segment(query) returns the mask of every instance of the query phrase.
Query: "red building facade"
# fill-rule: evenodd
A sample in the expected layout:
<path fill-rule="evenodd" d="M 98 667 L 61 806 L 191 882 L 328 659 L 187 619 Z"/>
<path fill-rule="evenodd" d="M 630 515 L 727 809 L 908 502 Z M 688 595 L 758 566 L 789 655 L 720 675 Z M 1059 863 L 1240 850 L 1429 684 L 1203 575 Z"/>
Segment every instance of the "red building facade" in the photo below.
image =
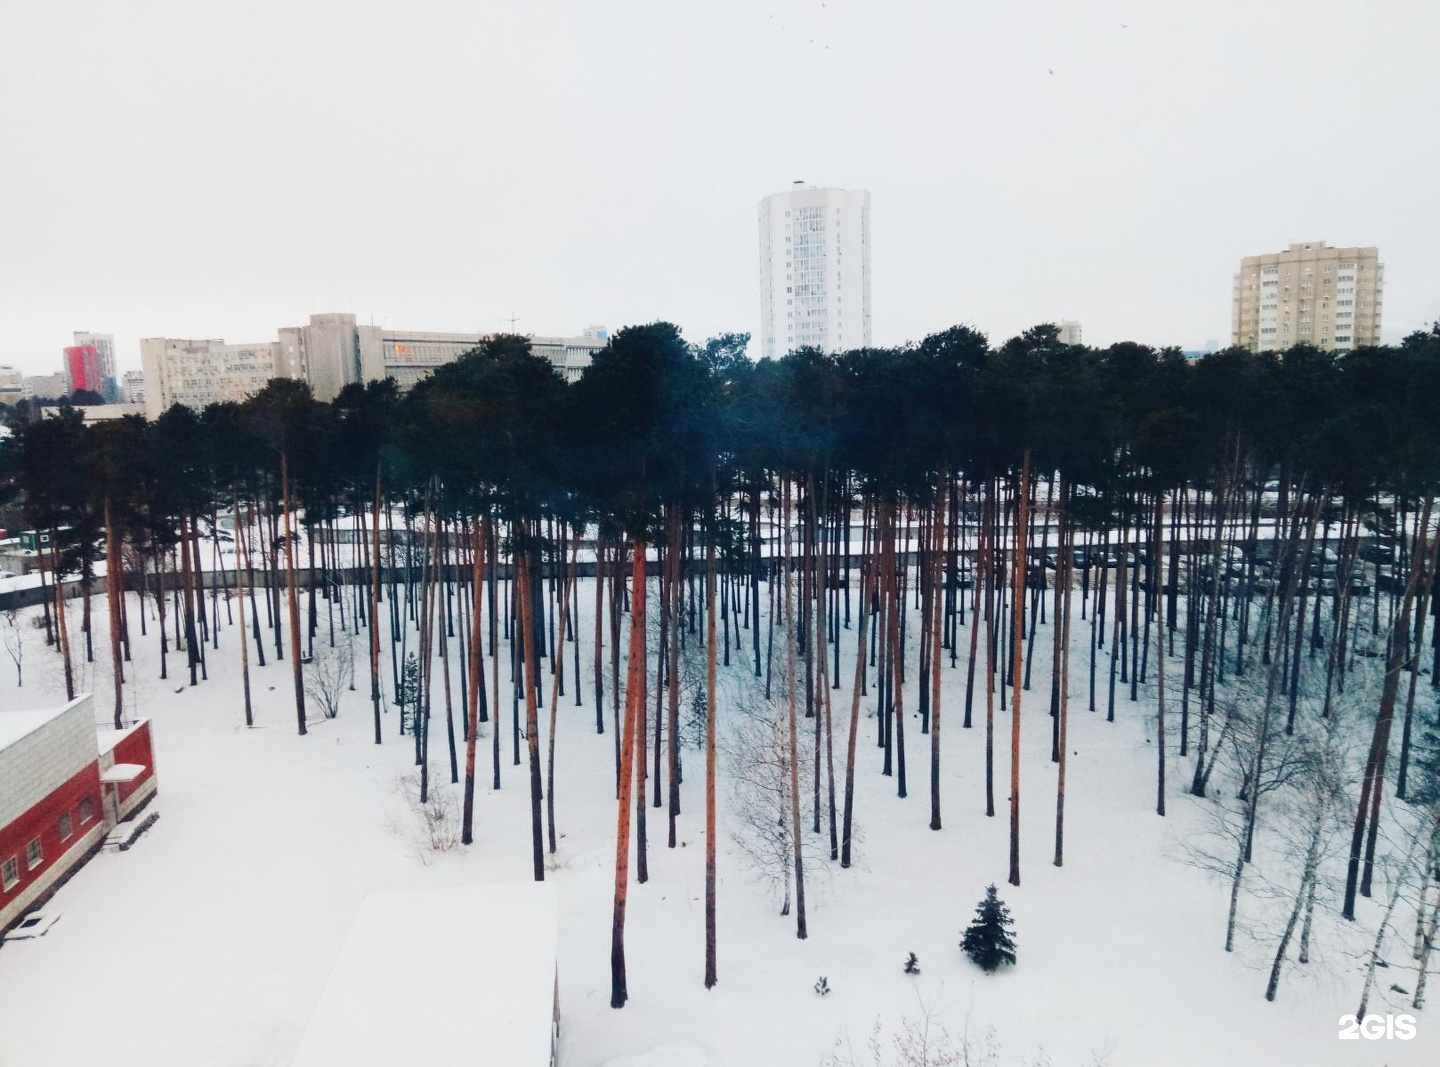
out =
<path fill-rule="evenodd" d="M 105 382 L 98 348 L 93 345 L 77 345 L 64 348 L 65 368 L 71 394 L 82 389 L 91 391 L 103 396 L 105 392 Z"/>

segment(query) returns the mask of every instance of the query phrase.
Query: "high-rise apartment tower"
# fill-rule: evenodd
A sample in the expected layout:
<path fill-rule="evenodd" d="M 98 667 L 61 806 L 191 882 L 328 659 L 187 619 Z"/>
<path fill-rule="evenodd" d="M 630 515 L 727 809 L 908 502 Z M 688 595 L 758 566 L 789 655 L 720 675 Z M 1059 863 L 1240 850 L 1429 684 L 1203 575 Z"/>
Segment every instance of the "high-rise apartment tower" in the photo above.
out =
<path fill-rule="evenodd" d="M 1380 343 L 1384 270 L 1375 247 L 1334 248 L 1319 241 L 1293 244 L 1284 252 L 1245 257 L 1233 284 L 1232 344 L 1255 351 L 1284 350 L 1300 343 L 1341 352 Z"/>
<path fill-rule="evenodd" d="M 767 196 L 758 204 L 761 305 L 761 355 L 777 358 L 798 347 L 813 346 L 831 352 L 871 345 L 870 192 L 796 185 L 792 190 Z"/>
<path fill-rule="evenodd" d="M 94 391 L 102 394 L 107 402 L 116 402 L 119 398 L 118 380 L 115 359 L 113 335 L 94 333 L 83 331 L 74 331 L 74 346 L 93 346 L 96 350 L 99 361 L 99 386 L 88 386 Z"/>

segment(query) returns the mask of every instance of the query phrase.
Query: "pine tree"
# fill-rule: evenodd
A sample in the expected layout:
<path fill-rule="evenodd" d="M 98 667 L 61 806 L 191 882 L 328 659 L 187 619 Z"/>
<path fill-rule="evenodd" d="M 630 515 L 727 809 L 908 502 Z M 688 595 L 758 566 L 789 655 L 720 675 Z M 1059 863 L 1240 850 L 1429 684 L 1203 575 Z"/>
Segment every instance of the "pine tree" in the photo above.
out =
<path fill-rule="evenodd" d="M 419 701 L 420 689 L 420 668 L 415 653 L 411 652 L 407 656 L 402 669 L 401 681 L 396 693 L 396 702 L 401 709 L 402 721 L 402 730 L 412 726 L 414 710 Z"/>
<path fill-rule="evenodd" d="M 964 934 L 960 946 L 967 955 L 987 972 L 994 972 L 1003 964 L 1013 965 L 1016 961 L 1015 942 L 1010 929 L 1014 925 L 1006 906 L 997 896 L 995 884 L 991 884 L 976 910 L 976 917 Z"/>

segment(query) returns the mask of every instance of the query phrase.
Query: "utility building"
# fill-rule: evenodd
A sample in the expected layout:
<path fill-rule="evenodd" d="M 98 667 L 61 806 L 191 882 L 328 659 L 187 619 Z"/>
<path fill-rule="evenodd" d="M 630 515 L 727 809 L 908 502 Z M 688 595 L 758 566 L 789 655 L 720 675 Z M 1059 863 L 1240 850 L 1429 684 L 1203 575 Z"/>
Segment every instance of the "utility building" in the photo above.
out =
<path fill-rule="evenodd" d="M 149 723 L 143 719 L 120 731 L 96 728 L 91 694 L 85 694 L 58 708 L 0 712 L 0 933 L 16 923 L 25 913 L 45 900 L 77 868 L 94 854 L 108 831 L 137 812 L 158 790 Z"/>

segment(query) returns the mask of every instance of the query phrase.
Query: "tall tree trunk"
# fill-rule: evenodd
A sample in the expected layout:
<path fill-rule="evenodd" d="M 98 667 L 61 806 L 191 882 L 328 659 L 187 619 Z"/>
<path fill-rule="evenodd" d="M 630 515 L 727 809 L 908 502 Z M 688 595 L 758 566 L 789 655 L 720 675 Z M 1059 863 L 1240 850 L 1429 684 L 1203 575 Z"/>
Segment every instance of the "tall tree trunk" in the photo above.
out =
<path fill-rule="evenodd" d="M 717 878 L 716 855 L 716 755 L 717 686 L 716 667 L 716 586 L 715 531 L 711 530 L 706 537 L 706 598 L 707 606 L 706 629 L 706 820 L 705 959 L 705 988 L 711 988 L 717 983 L 717 935 L 716 898 Z"/>
<path fill-rule="evenodd" d="M 527 521 L 515 524 L 524 531 L 524 542 L 516 546 L 515 555 L 518 565 L 518 587 L 516 591 L 519 613 L 520 643 L 523 665 L 527 742 L 529 758 L 534 881 L 543 881 L 545 872 L 541 806 L 542 788 L 536 696 L 538 677 L 538 655 L 536 634 L 532 625 L 531 572 L 530 561 L 533 550 L 530 543 L 531 532 Z"/>
<path fill-rule="evenodd" d="M 106 531 L 106 574 L 110 643 L 111 647 L 114 691 L 113 721 L 115 729 L 123 729 L 123 662 L 120 638 L 120 620 L 123 583 L 123 568 L 120 557 L 119 538 L 113 519 L 111 499 L 107 493 L 104 503 L 104 519 Z"/>
<path fill-rule="evenodd" d="M 858 633 L 854 684 L 852 689 L 851 712 L 847 743 L 840 858 L 842 868 L 849 868 L 851 864 L 852 829 L 856 750 L 865 665 L 867 630 L 870 614 L 868 598 L 872 591 L 875 562 L 869 554 L 862 554 L 860 574 Z"/>
<path fill-rule="evenodd" d="M 646 711 L 641 700 L 641 679 L 644 674 L 643 642 L 646 574 L 645 570 L 646 546 L 642 537 L 634 538 L 631 586 L 632 622 L 622 744 L 622 760 L 617 807 L 617 832 L 611 954 L 611 1008 L 623 1008 L 628 998 L 624 942 L 624 929 L 628 887 L 629 862 L 630 813 L 634 775 L 636 720 Z"/>
<path fill-rule="evenodd" d="M 298 729 L 299 734 L 303 736 L 307 733 L 305 695 L 301 662 L 299 612 L 295 572 L 288 457 L 288 450 L 281 450 L 282 478 L 282 500 L 285 537 L 287 597 L 291 644 L 291 660 Z"/>
<path fill-rule="evenodd" d="M 940 800 L 941 660 L 942 615 L 944 602 L 938 588 L 942 572 L 942 565 L 946 492 L 945 481 L 941 479 L 939 493 L 932 512 L 931 562 L 928 586 L 931 609 L 930 618 L 930 646 L 929 665 L 931 677 L 930 706 L 930 748 L 931 810 L 930 829 L 938 832 L 942 827 Z"/>
<path fill-rule="evenodd" d="M 58 532 L 52 528 L 50 540 L 51 546 L 51 569 L 55 594 L 56 627 L 63 668 L 67 697 L 67 701 L 73 701 L 76 696 L 76 691 L 68 628 L 68 614 L 65 603 L 64 579 L 60 569 L 60 558 L 58 548 Z"/>
<path fill-rule="evenodd" d="M 382 697 L 379 670 L 379 609 L 381 585 L 380 516 L 382 494 L 382 476 L 380 464 L 377 460 L 375 488 L 372 516 L 372 537 L 373 555 L 370 596 L 369 641 L 369 655 L 371 682 L 371 692 L 375 744 L 382 744 L 381 710 Z M 468 823 L 469 814 L 467 809 L 466 818 Z M 471 760 L 473 772 L 473 750 Z"/>
<path fill-rule="evenodd" d="M 467 735 L 465 781 L 462 812 L 462 844 L 473 844 L 473 821 L 477 740 L 480 706 L 484 699 L 482 628 L 483 590 L 486 545 L 478 517 L 471 520 L 472 560 L 472 583 L 470 639 L 468 731 Z M 372 634 L 375 629 L 372 618 Z M 376 585 L 378 591 L 378 571 Z"/>
<path fill-rule="evenodd" d="M 667 699 L 668 811 L 668 848 L 675 848 L 677 843 L 677 819 L 680 812 L 679 703 L 679 666 L 678 653 L 683 630 L 681 618 L 682 587 L 681 582 L 681 510 L 673 507 L 670 519 L 670 539 L 666 560 L 670 573 L 670 609 L 671 621 L 666 675 L 668 686 Z"/>
<path fill-rule="evenodd" d="M 1069 665 L 1073 572 L 1073 534 L 1068 523 L 1069 488 L 1068 478 L 1062 473 L 1060 492 L 1057 570 L 1058 591 L 1056 616 L 1053 623 L 1057 631 L 1059 670 L 1057 675 L 1058 693 L 1058 707 L 1056 713 L 1057 782 L 1055 866 L 1063 866 L 1065 788 L 1068 763 L 1068 731 Z"/>
<path fill-rule="evenodd" d="M 1024 452 L 1018 494 L 1014 568 L 1015 572 L 1014 599 L 1012 606 L 1012 676 L 1011 746 L 1010 867 L 1008 880 L 1011 885 L 1020 886 L 1019 847 L 1020 821 L 1020 780 L 1021 682 L 1019 666 L 1023 628 L 1023 609 L 1027 569 L 1026 548 L 1030 463 L 1030 450 L 1027 446 Z"/>
<path fill-rule="evenodd" d="M 558 699 L 563 678 L 564 659 L 562 645 L 561 654 L 556 656 L 552 681 L 548 738 L 548 752 L 545 790 L 548 850 L 553 855 L 557 849 L 557 838 L 555 826 L 554 797 L 555 740 L 558 712 Z M 567 576 L 562 582 L 558 626 L 562 641 L 569 620 L 570 587 L 576 583 L 578 564 L 578 541 Z M 579 683 L 577 678 L 576 685 L 578 691 Z"/>
<path fill-rule="evenodd" d="M 784 561 L 784 607 L 786 663 L 787 672 L 786 689 L 789 737 L 789 771 L 791 792 L 792 840 L 796 889 L 797 938 L 804 940 L 807 935 L 803 869 L 801 811 L 796 693 L 797 675 L 791 565 L 791 482 L 787 476 L 783 485 Z"/>
<path fill-rule="evenodd" d="M 249 565 L 248 524 L 242 523 L 239 499 L 237 494 L 234 499 L 236 551 L 237 620 L 242 654 L 242 674 L 245 720 L 247 728 L 253 726 L 248 647 L 249 643 L 245 620 L 245 584 L 248 579 Z"/>

